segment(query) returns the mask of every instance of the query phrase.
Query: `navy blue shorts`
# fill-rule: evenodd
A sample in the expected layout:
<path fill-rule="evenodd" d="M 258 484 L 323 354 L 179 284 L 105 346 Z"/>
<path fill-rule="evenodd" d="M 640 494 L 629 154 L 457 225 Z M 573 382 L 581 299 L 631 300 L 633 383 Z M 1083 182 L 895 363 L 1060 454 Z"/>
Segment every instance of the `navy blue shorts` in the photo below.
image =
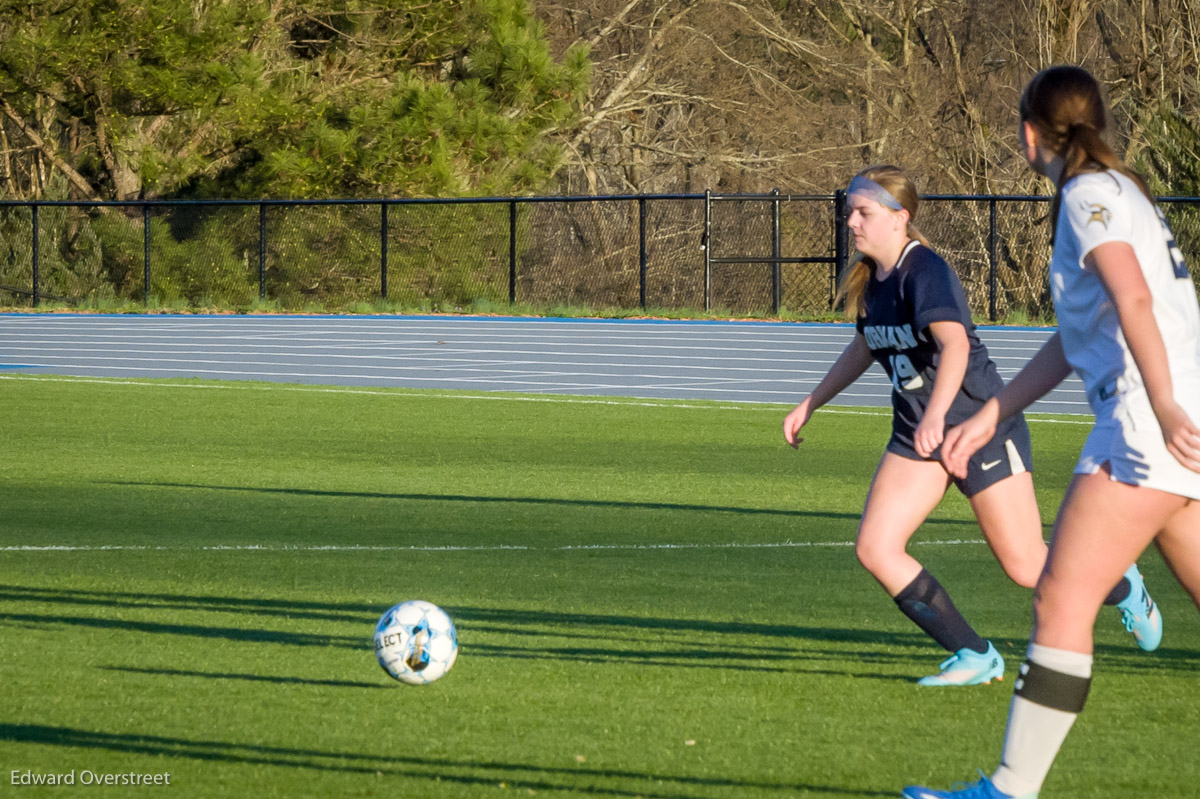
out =
<path fill-rule="evenodd" d="M 1023 415 L 1018 415 L 1003 424 L 992 439 L 971 457 L 968 463 L 968 473 L 965 479 L 951 476 L 953 481 L 964 496 L 971 497 L 1009 476 L 1032 470 L 1032 456 L 1030 432 Z M 913 460 L 941 460 L 940 446 L 929 459 L 919 456 L 909 443 L 900 439 L 894 432 L 887 446 L 887 451 Z"/>

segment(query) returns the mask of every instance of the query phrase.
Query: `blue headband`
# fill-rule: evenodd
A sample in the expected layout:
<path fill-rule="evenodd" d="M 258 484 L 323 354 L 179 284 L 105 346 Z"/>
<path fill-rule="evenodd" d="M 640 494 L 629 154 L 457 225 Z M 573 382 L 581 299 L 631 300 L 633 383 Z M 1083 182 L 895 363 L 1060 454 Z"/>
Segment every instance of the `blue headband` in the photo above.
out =
<path fill-rule="evenodd" d="M 875 181 L 865 176 L 859 175 L 852 179 L 848 189 L 848 194 L 860 194 L 886 207 L 896 211 L 904 210 L 904 206 L 889 192 Z"/>

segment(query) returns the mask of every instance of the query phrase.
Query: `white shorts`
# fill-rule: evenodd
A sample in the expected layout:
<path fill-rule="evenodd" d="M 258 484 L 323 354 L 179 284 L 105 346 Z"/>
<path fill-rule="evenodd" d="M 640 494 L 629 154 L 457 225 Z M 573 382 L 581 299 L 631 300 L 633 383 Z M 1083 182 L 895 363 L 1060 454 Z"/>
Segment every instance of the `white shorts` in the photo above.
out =
<path fill-rule="evenodd" d="M 1128 484 L 1148 487 L 1182 496 L 1200 500 L 1200 474 L 1184 467 L 1166 448 L 1160 428 L 1143 387 L 1139 385 L 1094 404 L 1096 423 L 1086 441 L 1074 471 L 1078 474 L 1094 474 L 1107 463 L 1113 480 Z M 1175 396 L 1184 406 L 1193 422 L 1200 423 L 1200 390 L 1190 387 L 1175 387 Z"/>

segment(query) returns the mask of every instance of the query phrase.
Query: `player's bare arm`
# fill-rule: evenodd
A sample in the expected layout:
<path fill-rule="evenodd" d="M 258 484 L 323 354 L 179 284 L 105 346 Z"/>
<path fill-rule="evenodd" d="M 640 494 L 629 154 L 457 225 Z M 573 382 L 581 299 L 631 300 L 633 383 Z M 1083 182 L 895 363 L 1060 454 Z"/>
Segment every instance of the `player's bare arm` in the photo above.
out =
<path fill-rule="evenodd" d="M 786 442 L 795 449 L 803 439 L 797 435 L 817 409 L 830 401 L 861 376 L 872 363 L 871 353 L 862 334 L 857 332 L 854 339 L 850 342 L 826 375 L 810 395 L 788 414 L 783 423 L 783 433 Z"/>
<path fill-rule="evenodd" d="M 1153 298 L 1132 247 L 1125 242 L 1113 241 L 1096 246 L 1084 259 L 1084 265 L 1098 274 L 1117 312 L 1122 332 L 1141 376 L 1168 450 L 1184 467 L 1200 472 L 1200 430 L 1175 400 L 1165 345 L 1153 313 Z"/>
<path fill-rule="evenodd" d="M 955 321 L 939 321 L 930 324 L 929 330 L 939 347 L 939 359 L 929 403 L 919 425 L 914 433 L 914 448 L 921 457 L 929 457 L 943 441 L 945 416 L 962 385 L 968 367 L 970 344 L 963 325 Z"/>

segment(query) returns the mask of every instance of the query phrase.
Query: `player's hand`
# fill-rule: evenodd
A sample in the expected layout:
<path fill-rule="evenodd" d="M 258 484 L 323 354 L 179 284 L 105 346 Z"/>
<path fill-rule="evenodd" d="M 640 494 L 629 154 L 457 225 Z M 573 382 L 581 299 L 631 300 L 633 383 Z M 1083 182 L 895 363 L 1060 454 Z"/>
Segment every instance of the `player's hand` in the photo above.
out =
<path fill-rule="evenodd" d="M 1172 402 L 1168 407 L 1155 410 L 1167 449 L 1184 467 L 1196 472 L 1200 472 L 1200 431 L 1181 406 Z"/>
<path fill-rule="evenodd" d="M 924 458 L 929 458 L 943 441 L 945 429 L 944 415 L 926 412 L 914 433 L 914 448 L 919 455 Z"/>
<path fill-rule="evenodd" d="M 783 434 L 786 442 L 794 449 L 798 448 L 798 444 L 804 440 L 796 434 L 806 425 L 811 417 L 810 398 L 806 398 L 787 415 L 783 422 Z"/>
<path fill-rule="evenodd" d="M 989 400 L 978 412 L 961 424 L 946 431 L 942 446 L 942 461 L 948 472 L 961 479 L 966 479 L 969 459 L 995 435 L 998 415 L 998 404 L 993 400 Z"/>

